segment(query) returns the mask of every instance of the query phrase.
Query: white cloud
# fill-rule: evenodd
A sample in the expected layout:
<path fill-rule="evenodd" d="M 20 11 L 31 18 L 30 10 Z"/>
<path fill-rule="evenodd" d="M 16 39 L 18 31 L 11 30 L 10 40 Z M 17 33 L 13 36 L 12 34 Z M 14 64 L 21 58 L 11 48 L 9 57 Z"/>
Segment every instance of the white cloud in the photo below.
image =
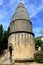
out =
<path fill-rule="evenodd" d="M 3 14 L 0 13 L 0 21 L 3 17 L 4 18 Z"/>
<path fill-rule="evenodd" d="M 36 32 L 40 33 L 38 32 L 43 28 L 38 27 L 37 28 L 33 28 L 33 32 L 34 32 L 38 33 Z"/>
<path fill-rule="evenodd" d="M 43 29 L 39 27 L 35 28 L 33 28 L 33 32 L 34 32 L 36 37 L 41 36 L 40 30 L 41 31 L 43 31 Z"/>
<path fill-rule="evenodd" d="M 37 12 L 41 12 L 39 11 L 43 10 L 43 0 L 40 1 L 42 2 L 38 3 L 39 5 L 38 6 L 34 4 L 36 3 L 30 3 L 28 6 L 28 2 L 30 1 L 26 0 L 27 1 L 23 0 L 22 1 L 22 3 L 24 3 L 26 7 L 30 14 L 30 17 L 33 17 L 39 13 Z M 20 2 L 20 0 L 10 0 L 10 3 L 8 5 L 10 8 L 10 10 L 11 8 L 13 12 L 14 11 L 16 4 Z M 8 11 L 6 11 L 7 6 L 3 8 L 6 8 L 2 11 L 6 12 L 1 14 L 0 12 L 0 19 L 3 18 L 5 18 L 7 21 L 8 15 L 10 18 Z M 34 27 L 33 32 L 35 32 L 36 37 L 38 35 L 40 30 L 42 29 L 40 28 L 35 28 Z M 7 28 L 8 24 L 7 26 L 5 25 L 9 23 L 4 24 L 6 23 L 2 22 L 4 23 L 1 22 L 5 28 L 6 26 Z M 0 0 L 0 5 L 4 4 L 3 3 L 3 0 Z M 9 11 L 12 13 L 11 10 Z M 11 6 L 12 7 L 10 7 L 10 6 Z M 13 6 L 14 6 L 14 7 L 13 8 Z M 36 36 L 36 34 L 37 34 L 37 35 Z"/>
<path fill-rule="evenodd" d="M 16 0 L 10 0 L 10 4 L 11 4 L 15 3 Z"/>
<path fill-rule="evenodd" d="M 21 0 L 10 0 L 10 4 L 13 5 L 14 4 L 15 5 Z"/>
<path fill-rule="evenodd" d="M 7 13 L 3 14 L 5 13 L 0 13 L 0 20 L 1 20 L 7 17 Z"/>
<path fill-rule="evenodd" d="M 43 0 L 40 1 L 42 2 L 38 3 L 38 7 L 35 3 L 31 3 L 28 5 L 27 3 L 26 6 L 27 10 L 30 15 L 30 18 L 36 16 L 39 12 L 43 10 Z M 26 0 L 26 2 L 27 2 L 27 1 Z M 35 2 L 35 1 L 34 0 L 34 2 Z M 36 2 L 37 2 L 37 1 L 36 0 Z"/>
<path fill-rule="evenodd" d="M 4 4 L 3 3 L 3 0 L 0 0 L 0 5 Z"/>
<path fill-rule="evenodd" d="M 31 13 L 33 14 L 29 16 L 31 17 L 34 17 L 36 15 L 42 10 L 43 10 L 43 5 L 42 5 L 36 9 L 36 12 L 35 10 Z M 35 12 L 34 13 L 34 11 L 35 11 Z"/>

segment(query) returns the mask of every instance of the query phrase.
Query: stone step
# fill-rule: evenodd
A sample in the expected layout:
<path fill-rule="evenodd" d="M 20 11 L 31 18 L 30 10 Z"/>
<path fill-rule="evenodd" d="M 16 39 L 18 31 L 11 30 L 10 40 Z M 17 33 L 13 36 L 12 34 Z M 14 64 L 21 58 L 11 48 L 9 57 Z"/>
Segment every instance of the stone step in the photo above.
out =
<path fill-rule="evenodd" d="M 1 65 L 15 65 L 13 64 L 0 64 Z"/>
<path fill-rule="evenodd" d="M 1 65 L 14 65 L 14 63 L 10 64 L 11 63 L 7 64 L 0 64 Z"/>
<path fill-rule="evenodd" d="M 1 63 L 0 64 L 1 65 L 14 65 L 14 62 L 11 62 L 10 60 L 6 60 Z"/>

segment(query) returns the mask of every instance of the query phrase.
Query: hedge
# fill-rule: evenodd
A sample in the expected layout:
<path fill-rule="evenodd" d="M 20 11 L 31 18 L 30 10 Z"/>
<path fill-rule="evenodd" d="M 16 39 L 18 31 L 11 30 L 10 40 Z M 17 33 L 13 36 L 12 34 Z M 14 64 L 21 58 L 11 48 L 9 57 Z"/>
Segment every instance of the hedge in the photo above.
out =
<path fill-rule="evenodd" d="M 34 54 L 34 58 L 36 62 L 38 62 L 43 63 L 43 52 L 38 52 Z"/>

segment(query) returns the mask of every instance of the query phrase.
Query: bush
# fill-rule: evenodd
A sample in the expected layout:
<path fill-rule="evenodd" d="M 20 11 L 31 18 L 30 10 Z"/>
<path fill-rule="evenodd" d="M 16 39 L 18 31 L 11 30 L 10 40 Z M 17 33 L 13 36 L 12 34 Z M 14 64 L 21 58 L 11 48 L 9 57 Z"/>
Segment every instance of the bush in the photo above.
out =
<path fill-rule="evenodd" d="M 38 62 L 43 63 L 43 52 L 38 52 L 34 54 L 34 58 L 36 62 Z"/>
<path fill-rule="evenodd" d="M 4 52 L 1 48 L 0 51 L 0 58 L 4 53 Z"/>

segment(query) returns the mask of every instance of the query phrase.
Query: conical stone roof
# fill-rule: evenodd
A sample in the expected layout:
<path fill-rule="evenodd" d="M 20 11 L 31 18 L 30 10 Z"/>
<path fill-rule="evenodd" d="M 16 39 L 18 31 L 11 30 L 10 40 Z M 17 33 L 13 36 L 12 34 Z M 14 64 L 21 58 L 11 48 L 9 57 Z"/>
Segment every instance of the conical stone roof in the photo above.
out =
<path fill-rule="evenodd" d="M 12 19 L 13 22 L 15 19 L 25 19 L 30 20 L 30 19 L 26 10 L 23 4 L 21 3 L 19 3 L 17 8 L 16 9 Z"/>
<path fill-rule="evenodd" d="M 29 16 L 23 4 L 21 3 L 19 3 L 17 8 L 16 9 L 14 14 L 12 18 L 12 20 L 10 24 L 10 33 L 21 31 L 30 32 L 32 32 L 32 24 L 30 20 Z"/>

